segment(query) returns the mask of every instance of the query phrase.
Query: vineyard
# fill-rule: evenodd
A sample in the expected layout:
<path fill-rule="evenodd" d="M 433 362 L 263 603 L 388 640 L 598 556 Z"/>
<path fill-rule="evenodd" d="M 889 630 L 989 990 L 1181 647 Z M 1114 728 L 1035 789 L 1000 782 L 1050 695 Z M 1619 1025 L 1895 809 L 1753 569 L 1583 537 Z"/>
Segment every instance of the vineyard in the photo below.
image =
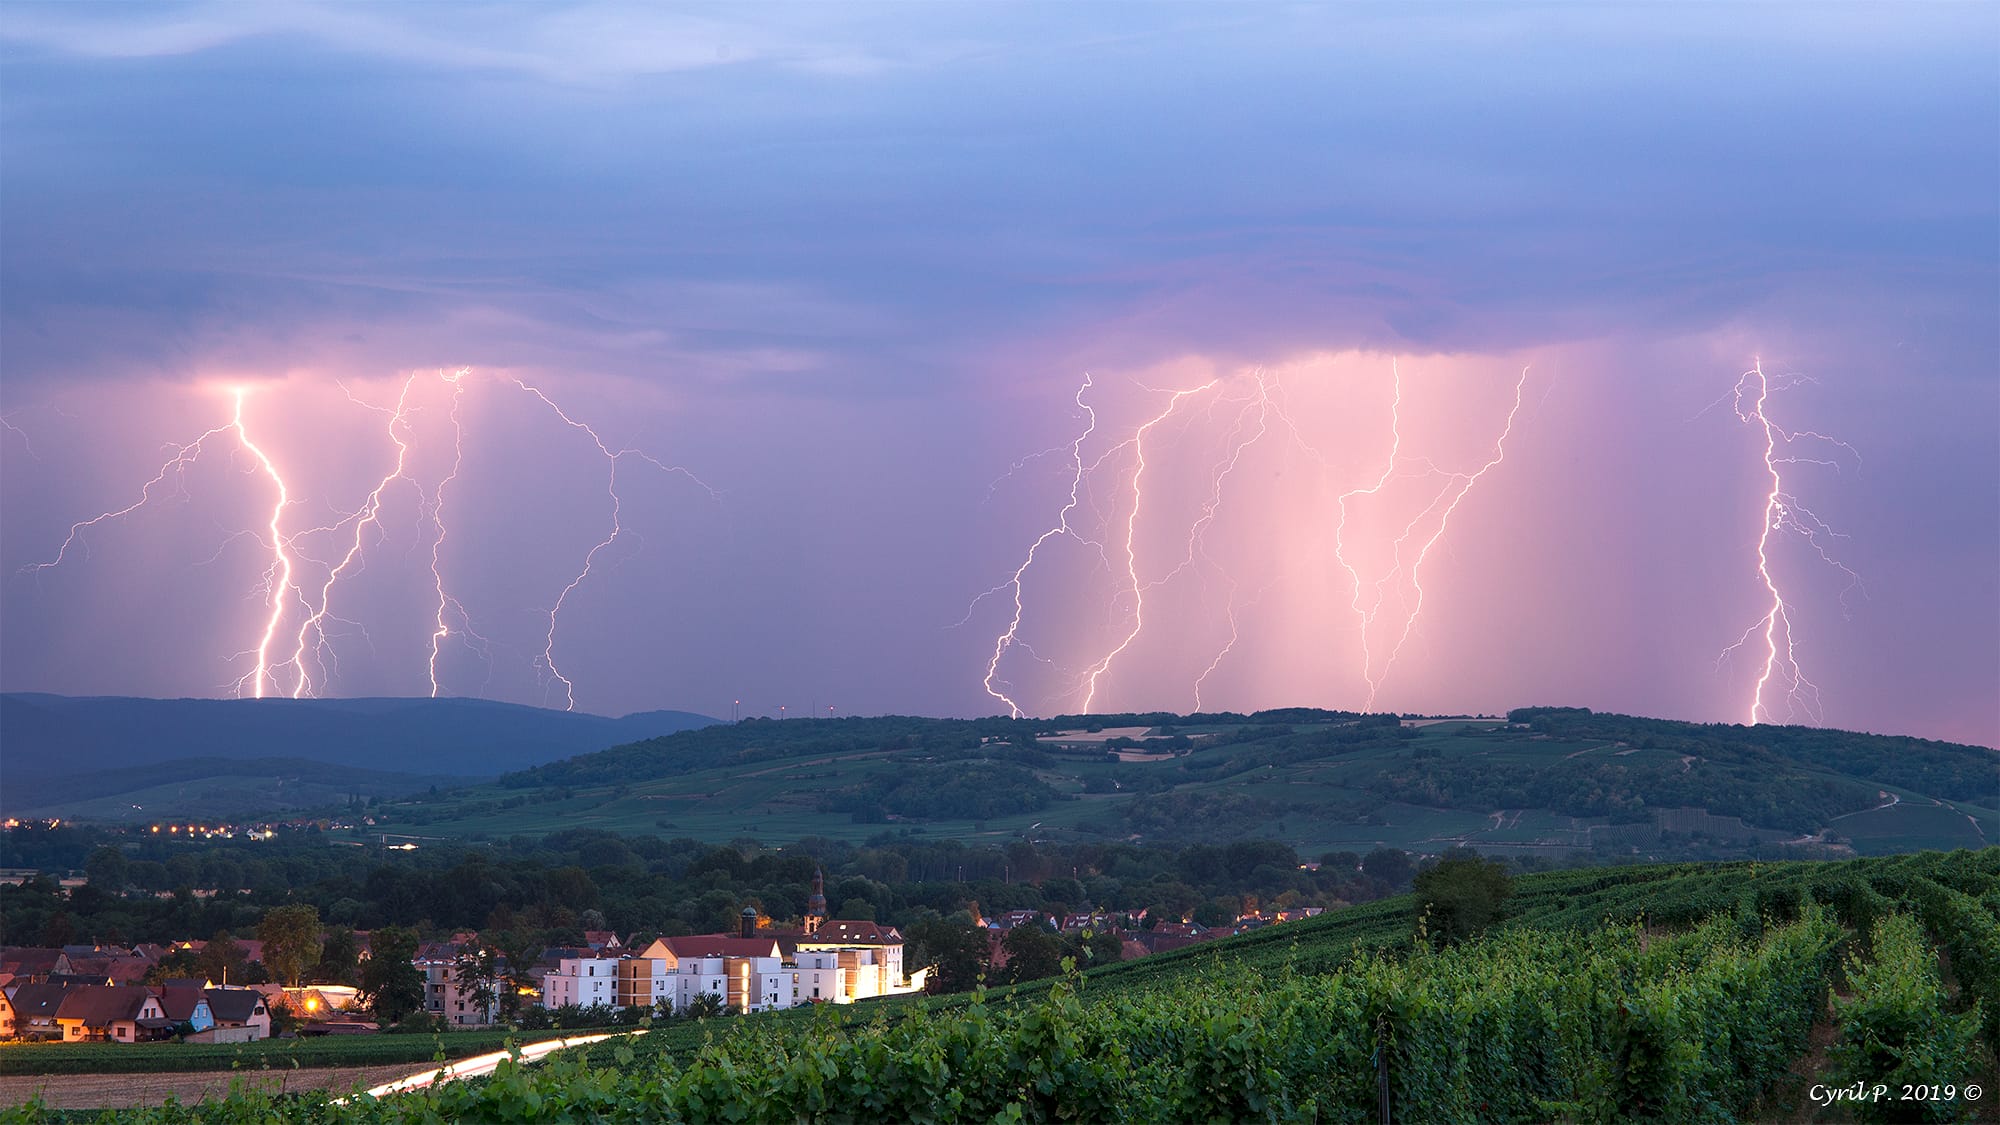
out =
<path fill-rule="evenodd" d="M 492 1079 L 376 1101 L 238 1093 L 220 1102 L 120 1114 L 123 1121 L 724 1120 L 1485 1121 L 1990 1120 L 2000 982 L 2000 849 L 1833 863 L 1601 869 L 1522 878 L 1507 923 L 1478 940 L 1434 952 L 1407 897 L 1032 986 L 869 1009 L 823 1009 L 673 1027 L 536 1067 L 504 1066 Z M 33 1104 L 0 1114 L 6 1121 L 58 1119 Z"/>

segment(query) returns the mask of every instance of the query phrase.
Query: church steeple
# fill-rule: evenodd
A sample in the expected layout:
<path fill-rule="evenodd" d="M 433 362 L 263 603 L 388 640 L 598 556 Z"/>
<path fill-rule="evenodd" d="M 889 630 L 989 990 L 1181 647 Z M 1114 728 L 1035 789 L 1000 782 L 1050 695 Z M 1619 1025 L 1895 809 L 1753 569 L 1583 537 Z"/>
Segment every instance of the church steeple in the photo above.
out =
<path fill-rule="evenodd" d="M 808 899 L 802 926 L 803 932 L 809 936 L 814 935 L 825 919 L 827 912 L 824 883 L 823 870 L 816 866 L 812 892 Z"/>

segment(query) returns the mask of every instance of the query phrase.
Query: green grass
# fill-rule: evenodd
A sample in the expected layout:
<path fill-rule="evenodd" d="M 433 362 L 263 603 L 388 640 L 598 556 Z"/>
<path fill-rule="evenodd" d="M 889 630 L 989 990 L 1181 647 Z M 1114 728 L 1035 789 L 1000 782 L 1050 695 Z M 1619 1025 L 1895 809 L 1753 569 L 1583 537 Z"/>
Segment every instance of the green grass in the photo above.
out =
<path fill-rule="evenodd" d="M 1852 839 L 1857 851 L 1863 854 L 1891 854 L 1925 848 L 1978 847 L 1990 842 L 1964 813 L 1949 804 L 1929 804 L 1927 798 L 1906 799 L 1890 808 L 1867 811 L 1839 819 L 1834 826 L 1839 833 Z M 1989 832 L 1994 821 L 1988 816 L 1982 817 Z"/>

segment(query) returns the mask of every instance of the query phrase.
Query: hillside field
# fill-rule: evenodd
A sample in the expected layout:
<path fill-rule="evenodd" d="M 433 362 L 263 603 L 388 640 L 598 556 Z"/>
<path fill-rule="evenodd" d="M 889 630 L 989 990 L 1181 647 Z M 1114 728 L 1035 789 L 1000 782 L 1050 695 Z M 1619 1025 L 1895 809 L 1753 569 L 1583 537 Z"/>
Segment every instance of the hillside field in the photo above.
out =
<path fill-rule="evenodd" d="M 582 828 L 707 840 L 829 838 L 859 841 L 889 831 L 980 843 L 1023 837 L 1181 842 L 1257 838 L 1283 839 L 1306 855 L 1387 845 L 1430 854 L 1461 843 L 1492 853 L 1568 858 L 1589 853 L 1669 857 L 1777 854 L 1787 845 L 1835 855 L 1983 846 L 2000 837 L 2000 756 L 1983 748 L 1826 731 L 1787 740 L 1787 728 L 1718 727 L 1569 712 L 1530 712 L 1524 722 L 1476 719 L 1415 723 L 1321 712 L 1280 722 L 1268 717 L 1152 716 L 1140 724 L 1103 716 L 1041 724 L 1030 744 L 1016 722 L 902 719 L 757 722 L 720 726 L 560 762 L 447 794 L 389 806 L 388 818 L 430 834 L 474 839 Z M 1086 732 L 1093 725 L 1139 732 L 1116 746 Z"/>

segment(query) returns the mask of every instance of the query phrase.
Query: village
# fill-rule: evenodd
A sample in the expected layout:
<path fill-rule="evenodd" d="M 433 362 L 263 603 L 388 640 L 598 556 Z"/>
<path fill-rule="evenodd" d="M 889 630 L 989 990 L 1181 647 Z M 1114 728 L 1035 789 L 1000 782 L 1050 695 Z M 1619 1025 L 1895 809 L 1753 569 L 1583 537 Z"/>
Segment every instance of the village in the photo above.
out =
<path fill-rule="evenodd" d="M 935 967 L 906 964 L 906 937 L 895 927 L 868 920 L 828 919 L 823 876 L 816 876 L 806 912 L 795 928 L 780 928 L 747 907 L 735 932 L 624 940 L 614 931 L 584 931 L 582 944 L 547 948 L 519 970 L 475 931 L 417 943 L 406 979 L 422 992 L 414 1012 L 429 1029 L 604 1026 L 641 1019 L 757 1013 L 813 1004 L 840 1004 L 936 991 Z M 368 1035 L 389 1030 L 381 999 L 352 984 L 255 981 L 167 976 L 168 968 L 198 960 L 211 943 L 190 939 L 164 944 L 70 944 L 59 948 L 0 946 L 0 1040 L 24 1043 L 248 1042 L 280 1036 Z M 1019 909 L 985 919 L 974 908 L 973 925 L 984 934 L 983 966 L 1002 971 L 1030 937 L 1063 935 L 1115 942 L 1120 961 L 1321 913 L 1317 908 L 1249 915 L 1220 927 L 1097 910 L 1059 915 Z M 244 940 L 231 950 L 254 978 L 265 978 L 263 941 Z M 360 960 L 372 959 L 370 932 L 353 932 Z"/>

